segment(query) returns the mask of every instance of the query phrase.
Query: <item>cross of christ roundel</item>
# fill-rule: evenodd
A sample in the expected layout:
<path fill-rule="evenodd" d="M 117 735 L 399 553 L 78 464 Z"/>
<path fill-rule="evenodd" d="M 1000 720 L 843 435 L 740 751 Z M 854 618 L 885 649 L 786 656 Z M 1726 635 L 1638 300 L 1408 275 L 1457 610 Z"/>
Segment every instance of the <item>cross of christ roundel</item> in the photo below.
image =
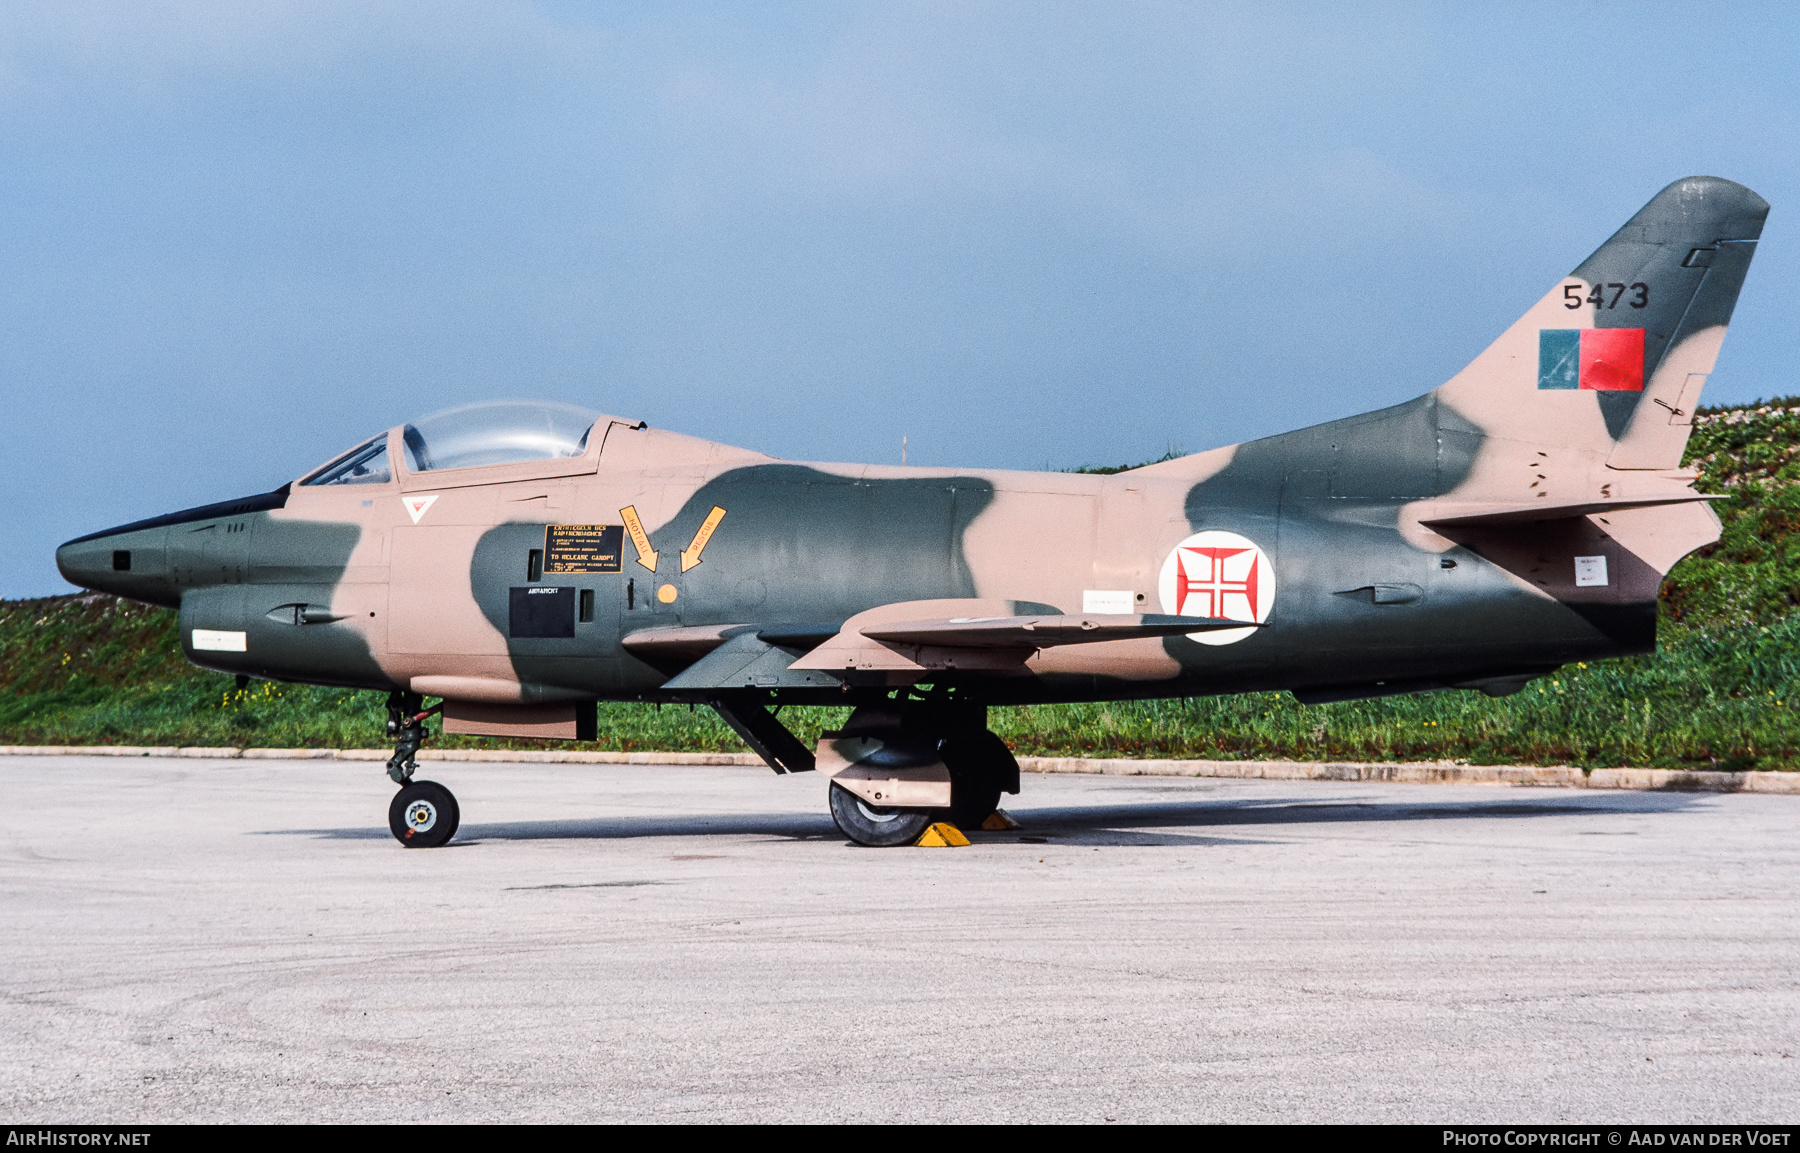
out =
<path fill-rule="evenodd" d="M 1190 535 L 1175 547 L 1162 565 L 1158 591 L 1164 614 L 1222 618 L 1260 623 L 1267 619 L 1275 596 L 1275 574 L 1266 554 L 1249 539 L 1226 531 L 1210 530 Z M 1258 630 L 1246 628 L 1186 634 L 1189 639 L 1208 645 L 1225 645 L 1244 639 Z"/>

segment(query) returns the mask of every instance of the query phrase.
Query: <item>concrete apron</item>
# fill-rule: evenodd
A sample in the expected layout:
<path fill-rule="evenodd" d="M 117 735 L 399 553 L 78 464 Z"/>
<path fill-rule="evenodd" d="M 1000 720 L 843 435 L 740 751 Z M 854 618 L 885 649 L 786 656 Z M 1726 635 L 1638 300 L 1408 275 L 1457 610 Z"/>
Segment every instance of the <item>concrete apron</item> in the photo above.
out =
<path fill-rule="evenodd" d="M 1606 768 L 1587 771 L 1571 766 L 1479 766 L 1448 762 L 1333 762 L 1113 759 L 1066 757 L 1019 757 L 1022 772 L 1039 773 L 1403 783 L 1475 784 L 1606 789 L 1800 794 L 1800 772 L 1670 770 L 1638 768 Z M 418 754 L 419 761 L 720 766 L 764 767 L 754 754 L 734 753 L 425 749 Z M 0 756 L 92 756 L 238 759 L 385 761 L 392 755 L 389 749 L 282 749 L 218 747 L 58 746 L 0 746 Z"/>

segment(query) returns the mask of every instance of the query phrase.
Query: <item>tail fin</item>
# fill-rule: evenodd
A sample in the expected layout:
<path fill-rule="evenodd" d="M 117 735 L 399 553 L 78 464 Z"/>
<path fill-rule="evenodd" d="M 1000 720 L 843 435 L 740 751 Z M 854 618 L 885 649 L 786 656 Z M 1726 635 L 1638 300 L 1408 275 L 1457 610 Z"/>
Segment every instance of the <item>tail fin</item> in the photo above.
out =
<path fill-rule="evenodd" d="M 1669 185 L 1457 376 L 1437 390 L 1438 399 L 1490 438 L 1572 449 L 1613 469 L 1673 469 L 1679 465 L 1701 389 L 1714 364 L 1770 205 L 1745 186 L 1715 177 L 1696 176 Z"/>

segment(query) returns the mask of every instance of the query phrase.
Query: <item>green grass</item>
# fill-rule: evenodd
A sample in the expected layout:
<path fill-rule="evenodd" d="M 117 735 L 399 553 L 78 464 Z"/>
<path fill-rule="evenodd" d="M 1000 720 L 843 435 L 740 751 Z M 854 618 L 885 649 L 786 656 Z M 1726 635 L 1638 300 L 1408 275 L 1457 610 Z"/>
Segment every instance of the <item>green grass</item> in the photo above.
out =
<path fill-rule="evenodd" d="M 1057 755 L 1384 760 L 1462 759 L 1474 763 L 1800 769 L 1800 623 L 1791 614 L 1800 592 L 1800 398 L 1784 398 L 1725 413 L 1705 410 L 1688 449 L 1703 491 L 1729 495 L 1714 505 L 1726 527 L 1719 543 L 1682 561 L 1664 584 L 1660 651 L 1652 656 L 1574 666 L 1498 701 L 1468 691 L 1304 707 L 1284 692 L 1172 701 L 1033 706 L 993 710 L 993 727 L 1021 754 Z M 383 693 L 257 683 L 238 693 L 231 678 L 195 669 L 179 653 L 174 612 L 93 595 L 0 602 L 0 743 L 369 747 L 382 746 Z M 601 705 L 601 741 L 572 747 L 618 750 L 742 750 L 736 737 L 705 708 Z M 843 709 L 786 709 L 781 716 L 805 741 L 842 720 Z M 540 743 L 457 737 L 434 740 L 443 747 L 532 747 Z"/>

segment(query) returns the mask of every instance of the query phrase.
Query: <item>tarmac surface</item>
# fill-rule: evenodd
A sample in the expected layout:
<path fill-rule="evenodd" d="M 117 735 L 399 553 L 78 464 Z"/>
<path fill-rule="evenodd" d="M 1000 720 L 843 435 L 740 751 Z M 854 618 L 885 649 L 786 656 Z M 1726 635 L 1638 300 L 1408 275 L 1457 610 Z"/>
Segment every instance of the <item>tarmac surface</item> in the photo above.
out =
<path fill-rule="evenodd" d="M 247 1121 L 1024 1121 L 1789 1122 L 1800 1113 L 1800 797 L 1321 782 L 1032 776 L 1007 806 L 1024 826 L 960 849 L 857 849 L 842 841 L 825 812 L 822 780 L 742 768 L 431 764 L 462 802 L 463 830 L 444 850 L 402 850 L 384 827 L 392 787 L 377 764 L 0 756 L 0 1115 L 10 1122 Z"/>

